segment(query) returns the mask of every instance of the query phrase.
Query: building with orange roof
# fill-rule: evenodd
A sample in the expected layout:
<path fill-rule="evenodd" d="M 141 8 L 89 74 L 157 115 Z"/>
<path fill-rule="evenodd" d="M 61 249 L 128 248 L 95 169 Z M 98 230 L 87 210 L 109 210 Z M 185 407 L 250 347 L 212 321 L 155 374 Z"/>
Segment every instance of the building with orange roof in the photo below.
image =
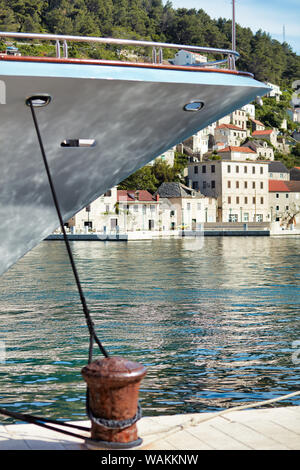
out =
<path fill-rule="evenodd" d="M 96 199 L 85 208 L 80 211 L 68 221 L 67 225 L 72 232 L 79 233 L 93 232 L 102 233 L 124 232 L 138 230 L 158 230 L 159 226 L 159 196 L 153 196 L 149 191 L 143 190 L 119 190 L 115 187 Z"/>
<path fill-rule="evenodd" d="M 117 190 L 117 213 L 118 225 L 123 232 L 141 230 L 159 230 L 159 195 L 153 196 L 148 190 Z"/>
<path fill-rule="evenodd" d="M 254 150 L 248 147 L 238 146 L 229 146 L 219 150 L 218 153 L 222 158 L 223 159 L 228 160 L 243 161 L 252 160 L 256 160 L 258 156 L 257 152 Z"/>
<path fill-rule="evenodd" d="M 252 132 L 257 131 L 261 131 L 265 130 L 265 125 L 263 123 L 258 120 L 254 119 L 250 117 L 249 120 L 250 118 L 252 128 Z"/>
<path fill-rule="evenodd" d="M 276 147 L 277 145 L 277 134 L 275 130 L 276 129 L 266 129 L 264 130 L 257 130 L 252 132 L 252 136 L 256 138 L 269 140 L 271 144 Z"/>
<path fill-rule="evenodd" d="M 215 143 L 221 142 L 228 146 L 240 146 L 242 141 L 246 139 L 247 135 L 247 129 L 244 129 L 233 124 L 221 124 L 216 127 L 215 132 Z"/>
<path fill-rule="evenodd" d="M 295 223 L 300 223 L 300 181 L 295 181 L 269 180 L 269 201 L 271 217 L 271 221 L 279 222 L 286 219 L 289 214 L 290 218 L 295 213 Z"/>

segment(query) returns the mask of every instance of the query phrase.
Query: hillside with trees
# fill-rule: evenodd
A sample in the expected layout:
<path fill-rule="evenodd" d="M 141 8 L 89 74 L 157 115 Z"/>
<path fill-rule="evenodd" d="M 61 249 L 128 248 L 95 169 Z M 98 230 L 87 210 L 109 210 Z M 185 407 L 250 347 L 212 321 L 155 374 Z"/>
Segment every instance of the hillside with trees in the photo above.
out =
<path fill-rule="evenodd" d="M 231 21 L 223 18 L 213 19 L 202 9 L 174 8 L 171 1 L 153 0 L 0 0 L 0 31 L 6 31 L 96 36 L 135 39 L 231 49 Z M 279 102 L 271 98 L 264 98 L 262 107 L 256 105 L 256 116 L 267 127 L 280 128 L 283 119 L 287 119 L 288 131 L 284 133 L 289 136 L 297 126 L 292 122 L 287 113 L 292 94 L 291 84 L 300 77 L 300 58 L 286 42 L 282 43 L 274 39 L 267 33 L 260 30 L 254 34 L 251 29 L 236 24 L 237 51 L 241 54 L 237 63 L 238 69 L 253 73 L 256 79 L 278 84 L 284 92 Z M 170 168 L 166 163 L 156 162 L 153 166 L 140 169 L 121 184 L 122 189 L 144 188 L 153 191 L 164 181 L 183 181 L 184 156 L 177 153 L 175 168 Z M 69 56 L 81 58 L 123 59 L 130 52 L 140 61 L 151 55 L 150 48 L 120 48 L 116 46 L 81 43 L 69 43 Z M 39 41 L 31 42 L 26 40 L 15 43 L 23 55 L 36 55 L 55 56 L 55 43 Z M 300 149 L 298 144 L 292 146 L 289 155 L 275 152 L 275 158 L 282 161 L 290 168 L 296 165 L 300 166 Z M 174 50 L 165 49 L 164 59 L 174 57 Z M 0 50 L 5 50 L 5 42 L 0 40 Z"/>
<path fill-rule="evenodd" d="M 62 34 L 129 38 L 224 48 L 231 48 L 231 21 L 223 18 L 213 19 L 203 10 L 181 8 L 175 9 L 169 0 L 164 6 L 161 0 L 0 0 L 0 30 L 22 32 L 45 32 Z M 300 58 L 288 44 L 272 39 L 270 35 L 260 30 L 254 34 L 250 29 L 237 25 L 237 49 L 241 56 L 238 62 L 238 69 L 252 72 L 258 80 L 269 81 L 284 87 L 289 85 L 300 76 Z M 120 57 L 120 52 L 116 47 L 81 44 L 70 46 L 70 57 L 115 58 Z M 54 46 L 44 45 L 33 48 L 26 40 L 26 45 L 17 45 L 23 53 L 54 55 Z"/>

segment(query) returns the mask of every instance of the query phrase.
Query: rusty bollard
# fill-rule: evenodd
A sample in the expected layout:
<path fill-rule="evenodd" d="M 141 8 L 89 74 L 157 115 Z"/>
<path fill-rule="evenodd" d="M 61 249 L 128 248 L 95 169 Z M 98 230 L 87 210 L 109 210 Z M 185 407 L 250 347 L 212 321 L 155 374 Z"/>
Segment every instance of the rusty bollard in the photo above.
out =
<path fill-rule="evenodd" d="M 105 448 L 116 449 L 126 449 L 139 446 L 142 442 L 137 433 L 136 421 L 139 419 L 139 410 L 138 399 L 140 383 L 146 372 L 145 367 L 139 363 L 133 362 L 121 357 L 110 357 L 99 360 L 95 360 L 82 369 L 81 373 L 87 384 L 88 390 L 88 395 L 87 410 L 92 423 L 91 432 L 91 438 L 86 440 L 87 447 L 101 449 Z"/>

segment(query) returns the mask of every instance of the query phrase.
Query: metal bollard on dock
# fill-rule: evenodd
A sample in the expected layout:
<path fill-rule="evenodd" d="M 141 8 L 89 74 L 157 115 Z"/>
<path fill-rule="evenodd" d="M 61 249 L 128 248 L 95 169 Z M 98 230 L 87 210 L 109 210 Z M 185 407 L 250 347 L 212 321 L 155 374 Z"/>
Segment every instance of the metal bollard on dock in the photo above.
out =
<path fill-rule="evenodd" d="M 108 357 L 103 359 L 93 361 L 82 369 L 81 373 L 88 386 L 87 411 L 92 424 L 91 433 L 91 438 L 86 440 L 86 446 L 90 449 L 128 449 L 141 445 L 142 440 L 138 437 L 136 423 L 140 416 L 140 410 L 138 402 L 139 389 L 141 380 L 146 374 L 146 370 L 144 366 L 140 364 L 121 357 Z"/>

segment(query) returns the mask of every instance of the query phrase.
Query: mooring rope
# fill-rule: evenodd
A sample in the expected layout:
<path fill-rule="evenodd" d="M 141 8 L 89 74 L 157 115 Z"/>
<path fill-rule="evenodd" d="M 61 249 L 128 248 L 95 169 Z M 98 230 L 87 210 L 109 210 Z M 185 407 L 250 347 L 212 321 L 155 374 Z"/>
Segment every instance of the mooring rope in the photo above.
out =
<path fill-rule="evenodd" d="M 68 431 L 64 429 L 60 429 L 53 426 L 49 426 L 47 423 L 54 424 L 59 426 L 77 429 L 83 431 L 89 432 L 90 428 L 83 426 L 78 425 L 52 419 L 39 417 L 28 414 L 23 414 L 18 412 L 12 411 L 7 410 L 3 408 L 0 408 L 0 414 L 33 424 L 51 430 L 64 434 L 83 439 L 86 439 L 86 437 L 79 434 Z"/>
<path fill-rule="evenodd" d="M 190 418 L 184 423 L 175 425 L 171 427 L 165 428 L 161 428 L 161 430 L 157 430 L 157 427 L 155 431 L 144 435 L 144 437 L 148 436 L 160 434 L 160 436 L 155 438 L 155 439 L 142 448 L 147 450 L 147 447 L 150 447 L 158 441 L 162 439 L 164 440 L 179 432 L 199 425 L 203 423 L 214 419 L 217 417 L 221 417 L 225 414 L 237 411 L 245 410 L 259 407 L 284 400 L 295 396 L 300 395 L 300 391 L 296 391 L 276 398 L 270 399 L 264 401 L 256 402 L 251 404 L 241 405 L 217 412 L 209 413 L 209 416 L 205 416 L 205 412 L 202 416 L 194 416 Z"/>
<path fill-rule="evenodd" d="M 48 163 L 41 135 L 34 108 L 33 101 L 36 97 L 31 97 L 26 100 L 26 104 L 30 107 L 35 128 L 42 156 L 50 187 L 54 203 L 59 220 L 70 262 L 75 279 L 81 302 L 87 325 L 89 332 L 89 347 L 88 362 L 91 363 L 93 354 L 93 344 L 95 340 L 100 350 L 107 359 L 109 356 L 106 350 L 97 336 L 94 328 L 94 324 L 87 306 L 86 300 L 84 295 L 68 238 L 66 233 L 62 216 L 51 174 Z M 85 431 L 90 431 L 90 428 L 84 427 L 47 418 L 42 418 L 28 414 L 24 414 L 7 410 L 3 408 L 0 408 L 0 414 L 34 424 L 52 430 L 75 437 L 85 439 L 87 438 L 69 431 L 50 426 L 47 423 L 53 424 L 64 427 L 70 427 Z"/>
<path fill-rule="evenodd" d="M 33 104 L 34 97 L 27 99 L 26 104 L 30 107 L 35 128 L 37 135 L 42 156 L 50 187 L 54 203 L 59 220 L 70 262 L 75 279 L 82 305 L 83 310 L 90 335 L 89 354 L 89 364 L 92 360 L 93 340 L 95 340 L 104 357 L 109 357 L 108 353 L 97 336 L 94 328 L 94 324 L 90 315 L 82 288 L 70 245 L 65 229 L 63 220 L 59 204 L 48 163 L 40 131 Z"/>

